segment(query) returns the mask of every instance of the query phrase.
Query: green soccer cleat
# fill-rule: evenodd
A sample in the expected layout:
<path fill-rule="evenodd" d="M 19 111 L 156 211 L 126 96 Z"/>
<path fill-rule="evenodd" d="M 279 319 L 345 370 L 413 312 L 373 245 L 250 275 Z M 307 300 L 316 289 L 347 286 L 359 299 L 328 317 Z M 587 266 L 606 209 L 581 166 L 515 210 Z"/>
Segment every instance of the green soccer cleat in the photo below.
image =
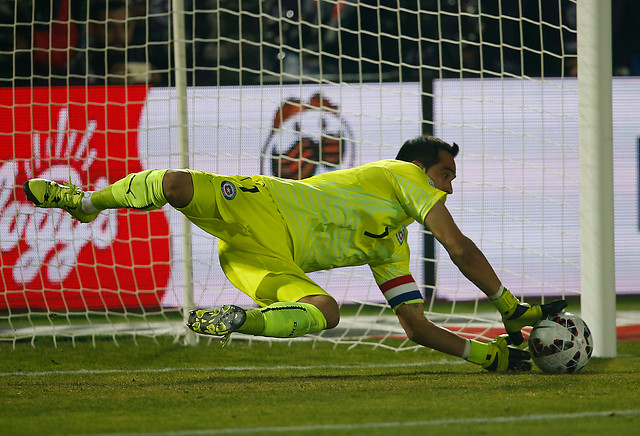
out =
<path fill-rule="evenodd" d="M 35 206 L 43 208 L 60 208 L 70 213 L 73 218 L 83 223 L 88 223 L 94 220 L 98 215 L 100 211 L 90 214 L 84 212 L 81 207 L 81 201 L 85 193 L 74 185 L 69 182 L 62 185 L 50 180 L 42 179 L 32 179 L 23 184 L 23 188 L 28 200 L 35 204 Z"/>
<path fill-rule="evenodd" d="M 187 327 L 197 333 L 209 335 L 227 336 L 236 331 L 246 322 L 246 313 L 244 309 L 234 305 L 226 305 L 221 308 L 212 310 L 190 310 Z"/>

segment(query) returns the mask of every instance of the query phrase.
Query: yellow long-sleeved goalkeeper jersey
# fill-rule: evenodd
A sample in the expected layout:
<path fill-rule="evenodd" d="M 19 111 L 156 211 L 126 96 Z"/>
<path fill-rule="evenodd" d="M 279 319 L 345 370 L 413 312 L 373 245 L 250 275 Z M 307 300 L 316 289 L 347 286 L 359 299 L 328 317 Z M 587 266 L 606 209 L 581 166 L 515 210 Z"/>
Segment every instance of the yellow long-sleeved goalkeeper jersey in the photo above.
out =
<path fill-rule="evenodd" d="M 268 189 L 287 225 L 292 236 L 295 262 L 306 272 L 345 266 L 369 264 L 377 283 L 381 285 L 393 279 L 409 275 L 409 250 L 407 242 L 406 226 L 416 220 L 422 224 L 429 211 L 437 201 L 445 197 L 446 193 L 434 187 L 430 180 L 419 167 L 411 163 L 394 160 L 382 160 L 350 169 L 336 171 L 297 181 L 270 177 L 254 176 L 253 180 L 260 179 Z"/>

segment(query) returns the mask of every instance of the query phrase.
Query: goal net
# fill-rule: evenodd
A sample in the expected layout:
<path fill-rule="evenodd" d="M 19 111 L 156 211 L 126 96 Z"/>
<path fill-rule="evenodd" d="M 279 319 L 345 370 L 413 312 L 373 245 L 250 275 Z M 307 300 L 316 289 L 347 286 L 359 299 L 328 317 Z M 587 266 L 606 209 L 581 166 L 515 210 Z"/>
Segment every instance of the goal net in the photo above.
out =
<path fill-rule="evenodd" d="M 245 1 L 207 0 L 192 2 L 144 1 L 34 0 L 1 3 L 0 174 L 1 243 L 0 340 L 15 341 L 43 336 L 55 338 L 184 335 L 183 309 L 234 304 L 250 308 L 256 305 L 227 281 L 218 262 L 216 239 L 196 228 L 182 225 L 180 214 L 168 207 L 153 212 L 111 211 L 89 225 L 77 223 L 62 211 L 33 208 L 20 187 L 30 177 L 47 177 L 95 191 L 135 170 L 186 167 L 224 174 L 265 174 L 294 179 L 392 157 L 405 140 L 428 133 L 461 145 L 457 179 L 446 203 L 460 227 L 483 250 L 508 288 L 527 301 L 580 295 L 579 216 L 575 1 L 528 2 L 472 1 Z M 412 251 L 411 269 L 424 294 L 428 318 L 468 337 L 492 338 L 501 332 L 501 323 L 491 304 L 457 269 L 421 224 L 410 225 L 406 240 Z M 376 285 L 367 266 L 317 272 L 309 275 L 341 304 L 342 320 L 339 327 L 307 338 L 316 341 L 414 349 Z"/>

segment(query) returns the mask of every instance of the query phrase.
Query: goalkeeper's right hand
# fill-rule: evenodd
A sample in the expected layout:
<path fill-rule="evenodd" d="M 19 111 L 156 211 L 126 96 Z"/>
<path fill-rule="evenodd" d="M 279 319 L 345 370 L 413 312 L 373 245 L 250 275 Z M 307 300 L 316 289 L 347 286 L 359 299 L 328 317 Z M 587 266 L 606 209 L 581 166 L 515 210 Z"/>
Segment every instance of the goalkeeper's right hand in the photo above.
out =
<path fill-rule="evenodd" d="M 511 342 L 507 334 L 499 336 L 491 342 L 487 343 L 483 343 L 475 340 L 470 340 L 471 344 L 471 349 L 467 361 L 481 365 L 485 369 L 492 372 L 503 372 L 508 370 L 521 371 L 529 371 L 532 367 L 530 360 L 530 353 L 526 351 L 513 347 L 509 346 Z"/>

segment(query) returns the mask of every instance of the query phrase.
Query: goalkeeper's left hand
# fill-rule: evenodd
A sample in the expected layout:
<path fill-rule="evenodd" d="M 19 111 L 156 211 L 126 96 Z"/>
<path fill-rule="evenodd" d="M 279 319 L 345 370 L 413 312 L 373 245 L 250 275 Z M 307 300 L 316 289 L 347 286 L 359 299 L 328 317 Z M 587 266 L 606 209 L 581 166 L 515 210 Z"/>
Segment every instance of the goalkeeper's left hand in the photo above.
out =
<path fill-rule="evenodd" d="M 501 314 L 505 329 L 511 340 L 514 345 L 520 345 L 524 339 L 520 329 L 526 326 L 532 326 L 542 319 L 553 313 L 560 313 L 567 305 L 566 300 L 556 300 L 546 304 L 540 305 L 530 305 L 527 303 L 521 303 L 507 288 L 502 288 L 503 292 L 493 303 Z"/>
<path fill-rule="evenodd" d="M 542 319 L 546 318 L 549 314 L 561 312 L 567 305 L 566 300 L 556 300 L 549 303 L 541 305 L 530 305 L 527 303 L 519 303 L 512 308 L 508 313 L 503 313 L 502 318 L 506 332 L 514 345 L 520 345 L 524 339 L 520 329 L 526 326 L 532 326 Z"/>
<path fill-rule="evenodd" d="M 521 371 L 529 371 L 532 367 L 529 352 L 510 346 L 511 341 L 507 334 L 499 336 L 491 342 L 487 343 L 471 340 L 471 349 L 467 361 L 481 365 L 485 369 L 492 372 L 503 372 L 508 370 Z"/>

